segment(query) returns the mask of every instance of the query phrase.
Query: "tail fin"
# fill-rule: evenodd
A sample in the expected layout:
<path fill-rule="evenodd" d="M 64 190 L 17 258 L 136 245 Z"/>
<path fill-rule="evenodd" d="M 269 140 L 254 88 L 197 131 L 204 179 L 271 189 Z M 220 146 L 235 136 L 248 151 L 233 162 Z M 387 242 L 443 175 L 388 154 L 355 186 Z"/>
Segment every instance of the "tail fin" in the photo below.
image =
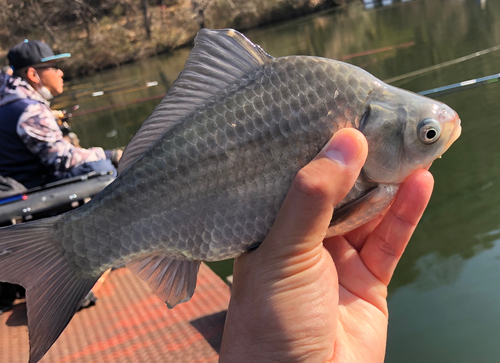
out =
<path fill-rule="evenodd" d="M 89 278 L 82 278 L 66 259 L 63 253 L 54 240 L 55 225 L 61 216 L 16 225 L 0 229 L 0 281 L 18 284 L 25 287 L 28 316 L 28 323 L 30 343 L 30 358 L 29 363 L 35 363 L 40 360 L 60 335 L 78 309 L 81 302 L 100 276 Z"/>

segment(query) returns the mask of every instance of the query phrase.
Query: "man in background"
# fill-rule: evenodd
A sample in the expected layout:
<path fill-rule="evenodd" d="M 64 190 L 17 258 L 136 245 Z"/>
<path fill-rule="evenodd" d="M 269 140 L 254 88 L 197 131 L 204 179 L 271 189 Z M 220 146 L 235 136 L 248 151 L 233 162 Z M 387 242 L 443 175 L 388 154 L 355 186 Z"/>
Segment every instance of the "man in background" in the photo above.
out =
<path fill-rule="evenodd" d="M 49 100 L 63 92 L 63 73 L 56 65 L 58 61 L 71 56 L 69 53 L 55 55 L 49 46 L 43 41 L 23 41 L 12 48 L 7 55 L 13 72 L 12 76 L 0 72 L 0 175 L 12 178 L 29 188 L 94 171 L 99 172 L 111 171 L 116 175 L 115 166 L 121 156 L 121 150 L 107 150 L 97 147 L 87 149 L 75 146 L 64 137 L 58 125 L 57 120 L 50 107 Z"/>
<path fill-rule="evenodd" d="M 116 166 L 122 154 L 121 150 L 104 150 L 98 147 L 84 149 L 61 132 L 59 112 L 51 111 L 49 100 L 63 92 L 63 72 L 55 66 L 59 60 L 70 57 L 69 53 L 55 55 L 45 42 L 27 40 L 13 47 L 7 55 L 13 74 L 2 69 L 0 73 L 0 188 L 0 196 L 15 194 L 17 189 L 22 187 L 31 188 L 59 180 L 92 172 L 112 172 L 116 176 Z M 0 282 L 0 314 L 10 309 L 15 299 L 24 297 L 24 289 L 20 286 Z M 91 291 L 81 304 L 82 308 L 95 304 L 96 299 Z"/>

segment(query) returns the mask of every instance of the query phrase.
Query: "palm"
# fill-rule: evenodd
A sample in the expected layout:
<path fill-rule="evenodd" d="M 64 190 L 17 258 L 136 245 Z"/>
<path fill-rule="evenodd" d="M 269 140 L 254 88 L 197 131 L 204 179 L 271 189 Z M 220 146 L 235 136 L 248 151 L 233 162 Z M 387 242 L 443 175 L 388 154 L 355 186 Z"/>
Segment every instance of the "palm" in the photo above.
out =
<path fill-rule="evenodd" d="M 290 266 L 280 271 L 290 270 L 294 273 L 274 277 L 287 281 L 287 286 L 276 293 L 274 283 L 268 286 L 270 295 L 262 300 L 274 302 L 273 315 L 278 316 L 279 326 L 288 326 L 287 331 L 278 340 L 282 342 L 287 341 L 289 357 L 297 357 L 293 362 L 326 361 L 343 363 L 348 362 L 383 362 L 385 350 L 387 324 L 388 322 L 385 300 L 387 289 L 384 284 L 371 274 L 361 260 L 359 254 L 350 245 L 346 237 L 334 237 L 324 241 L 324 248 L 317 248 L 318 256 L 308 255 L 307 260 L 317 260 L 314 264 L 308 264 L 301 270 L 294 269 Z M 307 336 L 307 341 L 303 347 L 297 337 Z M 276 338 L 277 332 L 267 332 Z M 374 281 L 377 285 L 374 289 Z"/>
<path fill-rule="evenodd" d="M 386 333 L 388 319 L 385 301 L 387 289 L 383 282 L 377 281 L 362 262 L 357 251 L 352 250 L 349 263 L 345 263 L 341 270 L 345 277 L 340 277 L 338 288 L 338 308 L 332 307 L 332 311 L 337 311 L 337 332 L 334 345 L 335 349 L 332 361 L 340 363 L 349 362 L 383 362 L 386 340 Z M 343 246 L 347 246 L 349 242 L 343 237 L 335 237 L 325 242 L 325 246 L 331 251 L 333 257 L 341 255 Z M 370 284 L 375 281 L 377 285 L 375 297 L 372 293 L 374 286 Z M 337 246 L 338 250 L 334 250 Z"/>
<path fill-rule="evenodd" d="M 386 340 L 386 336 L 385 332 L 387 328 L 387 316 L 373 305 L 371 303 L 361 299 L 344 288 L 340 286 L 339 316 L 337 330 L 337 336 L 335 342 L 335 352 L 332 361 L 336 363 L 355 362 L 383 362 L 384 358 Z"/>

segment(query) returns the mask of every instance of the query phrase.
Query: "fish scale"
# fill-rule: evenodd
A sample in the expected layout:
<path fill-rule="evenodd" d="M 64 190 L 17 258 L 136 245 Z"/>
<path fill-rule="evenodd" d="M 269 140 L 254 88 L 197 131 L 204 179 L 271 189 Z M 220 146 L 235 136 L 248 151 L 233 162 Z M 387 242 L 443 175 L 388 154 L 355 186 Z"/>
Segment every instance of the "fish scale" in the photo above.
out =
<path fill-rule="evenodd" d="M 28 321 L 32 344 L 30 363 L 38 361 L 66 326 L 81 300 L 105 270 L 124 263 L 150 286 L 169 307 L 188 300 L 194 292 L 200 260 L 215 261 L 235 257 L 258 246 L 269 232 L 297 172 L 312 160 L 338 130 L 347 127 L 357 127 L 366 137 L 369 148 L 367 160 L 353 188 L 335 209 L 327 235 L 343 234 L 380 215 L 391 203 L 402 181 L 416 170 L 426 167 L 447 149 L 460 133 L 460 121 L 456 113 L 444 104 L 387 85 L 358 67 L 325 58 L 298 56 L 273 58 L 236 31 L 202 29 L 183 71 L 163 99 L 127 146 L 119 165 L 119 177 L 85 205 L 60 216 L 0 230 L 0 251 L 14 251 L 0 256 L 0 279 L 27 287 Z M 426 131 L 429 127 L 439 137 L 428 141 Z M 31 267 L 18 272 L 16 265 Z M 52 284 L 53 275 L 58 277 L 58 284 Z"/>
<path fill-rule="evenodd" d="M 236 86 L 217 97 L 217 104 L 223 103 L 225 107 L 218 112 L 216 103 L 209 104 L 190 115 L 176 128 L 165 134 L 141 160 L 114 182 L 114 188 L 107 188 L 95 200 L 65 217 L 80 225 L 76 229 L 87 228 L 123 242 L 122 234 L 132 235 L 128 245 L 121 243 L 121 249 L 130 250 L 130 254 L 153 252 L 157 249 L 163 249 L 178 258 L 189 258 L 201 260 L 217 260 L 235 257 L 252 245 L 261 242 L 269 230 L 296 172 L 314 156 L 337 129 L 347 124 L 335 125 L 329 120 L 338 118 L 338 108 L 319 107 L 318 103 L 335 103 L 336 79 L 326 82 L 328 74 L 337 74 L 336 70 L 324 60 L 304 57 L 291 59 L 285 57 L 257 72 L 252 85 Z M 115 223 L 120 220 L 120 215 L 109 210 L 127 210 L 145 211 L 144 215 L 136 215 L 131 228 L 123 229 Z M 289 73 L 306 75 L 297 79 L 300 86 L 287 93 L 288 99 L 278 99 L 268 88 L 278 91 L 281 85 L 290 90 L 287 83 L 295 81 L 283 75 Z M 310 105 L 298 115 L 298 124 L 293 127 L 283 115 L 290 113 L 291 98 Z M 219 216 L 216 206 L 246 222 L 238 224 L 230 220 L 224 223 L 225 233 L 211 220 Z M 108 268 L 109 261 L 120 260 L 119 253 L 112 256 L 101 256 L 105 261 L 94 261 L 96 255 L 92 255 L 89 271 L 97 267 L 97 274 Z M 156 237 L 142 223 L 153 215 L 159 215 L 162 234 Z M 221 137 L 217 132 L 231 124 L 244 126 L 245 134 L 234 132 L 234 137 Z M 210 233 L 210 238 L 197 238 L 200 234 L 195 227 L 199 218 L 205 225 L 205 231 Z M 126 198 L 116 198 L 121 183 L 128 185 Z M 96 243 L 96 238 L 87 237 L 78 247 L 83 249 Z M 173 225 L 171 215 L 181 210 L 184 217 Z M 299 150 L 303 159 L 288 168 L 290 155 L 297 159 Z M 355 117 L 363 112 L 359 112 L 342 118 L 353 125 Z M 230 184 L 222 175 L 232 175 L 235 168 L 239 171 Z M 223 191 L 228 191 L 229 201 L 217 200 Z M 311 97 L 318 92 L 325 95 L 325 100 Z M 261 196 L 254 205 L 241 202 L 255 200 L 257 194 Z M 212 239 L 212 230 L 217 227 L 217 239 Z M 208 206 L 204 211 L 197 210 L 199 205 Z M 147 171 L 154 165 L 154 174 Z M 265 91 L 258 96 L 257 88 Z M 165 183 L 158 183 L 156 179 L 163 179 Z M 183 232 L 180 228 L 183 224 L 187 229 Z M 361 99 L 356 99 L 355 104 L 361 104 Z M 214 110 L 220 117 L 213 118 Z M 271 112 L 275 106 L 280 112 Z M 265 122 L 252 122 L 256 118 Z M 339 103 L 344 98 L 336 96 Z M 238 191 L 244 185 L 245 192 Z M 357 87 L 359 82 L 350 82 Z M 284 63 L 289 68 L 286 73 Z M 366 98 L 366 90 L 361 97 Z M 89 219 L 85 215 L 96 216 Z M 299 133 L 305 129 L 307 134 Z M 60 223 L 66 225 L 64 218 Z M 356 89 L 349 93 L 356 94 Z"/>

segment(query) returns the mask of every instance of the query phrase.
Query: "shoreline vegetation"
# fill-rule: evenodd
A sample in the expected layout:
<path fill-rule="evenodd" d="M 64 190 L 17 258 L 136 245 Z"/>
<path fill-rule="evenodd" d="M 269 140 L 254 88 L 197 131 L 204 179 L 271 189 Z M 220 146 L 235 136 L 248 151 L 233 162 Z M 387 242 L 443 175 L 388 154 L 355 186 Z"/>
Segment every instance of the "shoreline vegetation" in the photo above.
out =
<path fill-rule="evenodd" d="M 157 54 L 170 52 L 177 48 L 191 44 L 198 30 L 202 28 L 234 28 L 240 30 L 245 30 L 301 16 L 348 3 L 356 0 L 103 0 L 84 0 L 80 1 L 66 0 L 0 0 L 0 66 L 8 65 L 7 52 L 14 45 L 26 39 L 44 40 L 52 47 L 55 53 L 68 52 L 73 56 L 64 62 L 65 77 L 70 78 L 94 73 L 100 70 L 150 57 Z"/>

